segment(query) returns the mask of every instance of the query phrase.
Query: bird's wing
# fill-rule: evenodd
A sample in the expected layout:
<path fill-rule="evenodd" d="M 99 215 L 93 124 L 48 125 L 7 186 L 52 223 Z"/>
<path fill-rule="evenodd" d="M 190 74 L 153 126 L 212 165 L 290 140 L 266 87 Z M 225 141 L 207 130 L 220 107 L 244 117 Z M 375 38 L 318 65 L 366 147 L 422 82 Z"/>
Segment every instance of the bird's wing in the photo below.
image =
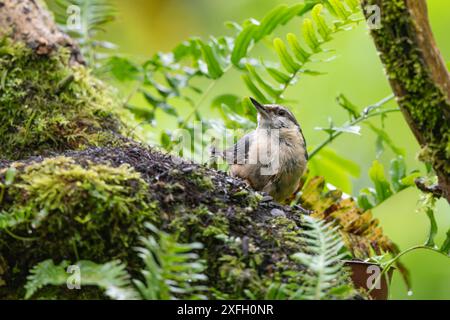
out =
<path fill-rule="evenodd" d="M 222 155 L 225 160 L 228 164 L 243 164 L 247 163 L 250 147 L 254 140 L 254 131 L 245 136 L 240 140 L 232 147 L 224 151 L 223 151 Z"/>

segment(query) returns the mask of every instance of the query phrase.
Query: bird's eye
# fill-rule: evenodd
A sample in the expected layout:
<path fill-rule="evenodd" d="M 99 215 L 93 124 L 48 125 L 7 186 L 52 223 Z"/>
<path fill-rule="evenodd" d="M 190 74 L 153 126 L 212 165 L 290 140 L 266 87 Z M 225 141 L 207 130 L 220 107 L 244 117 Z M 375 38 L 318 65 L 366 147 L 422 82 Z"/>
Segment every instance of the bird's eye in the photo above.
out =
<path fill-rule="evenodd" d="M 279 110 L 278 113 L 279 116 L 285 116 L 286 115 L 286 111 L 282 110 Z"/>

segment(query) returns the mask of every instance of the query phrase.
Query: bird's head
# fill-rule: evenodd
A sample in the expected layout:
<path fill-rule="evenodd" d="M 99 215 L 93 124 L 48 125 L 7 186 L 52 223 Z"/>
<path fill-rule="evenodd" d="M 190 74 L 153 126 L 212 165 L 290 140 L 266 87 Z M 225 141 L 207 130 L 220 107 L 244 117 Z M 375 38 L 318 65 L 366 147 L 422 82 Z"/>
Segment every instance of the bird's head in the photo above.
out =
<path fill-rule="evenodd" d="M 285 107 L 278 105 L 263 105 L 254 99 L 250 98 L 258 113 L 258 127 L 262 129 L 293 129 L 300 128 L 299 124 L 296 119 L 292 112 Z"/>

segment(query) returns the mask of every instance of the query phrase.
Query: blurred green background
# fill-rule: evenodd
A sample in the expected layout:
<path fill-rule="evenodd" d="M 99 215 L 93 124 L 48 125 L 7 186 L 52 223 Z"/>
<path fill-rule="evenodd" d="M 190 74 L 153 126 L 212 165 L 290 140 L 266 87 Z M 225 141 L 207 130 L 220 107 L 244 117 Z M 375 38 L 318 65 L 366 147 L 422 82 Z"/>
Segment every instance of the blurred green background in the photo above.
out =
<path fill-rule="evenodd" d="M 120 1 L 116 0 L 119 13 L 118 20 L 108 28 L 105 38 L 119 45 L 119 52 L 142 61 L 159 51 L 169 51 L 182 41 L 192 36 L 223 35 L 230 31 L 223 24 L 230 20 L 241 22 L 245 19 L 252 17 L 259 19 L 279 3 L 294 4 L 299 1 L 287 0 L 231 0 L 227 1 L 211 0 L 137 0 Z M 327 137 L 313 128 L 320 126 L 326 127 L 330 116 L 337 125 L 347 120 L 347 114 L 334 102 L 337 95 L 342 92 L 353 102 L 362 108 L 378 101 L 390 94 L 390 89 L 380 62 L 365 25 L 361 24 L 355 30 L 337 35 L 329 47 L 335 48 L 338 57 L 331 62 L 314 66 L 315 70 L 327 72 L 325 76 L 315 77 L 306 76 L 287 91 L 287 98 L 299 101 L 290 105 L 300 122 L 309 145 L 314 146 Z M 393 278 L 391 299 L 450 299 L 450 259 L 428 252 L 416 252 L 405 257 L 403 261 L 410 270 L 414 292 L 410 296 L 398 274 Z M 379 219 L 384 230 L 402 249 L 425 242 L 429 222 L 425 215 L 416 211 L 419 194 L 416 190 L 408 189 L 393 197 L 374 210 L 374 215 Z M 337 153 L 356 162 L 361 168 L 361 176 L 353 179 L 352 186 L 338 186 L 356 195 L 361 188 L 371 185 L 367 171 L 377 156 L 375 142 L 376 136 L 363 125 L 362 136 L 346 135 L 334 142 L 332 146 Z M 417 169 L 424 170 L 424 166 L 416 158 L 419 148 L 400 113 L 389 116 L 386 122 L 386 130 L 398 146 L 404 149 L 409 170 Z M 446 61 L 450 61 L 450 39 L 447 34 L 450 29 L 450 6 L 447 0 L 428 0 L 433 30 Z M 250 95 L 235 72 L 231 72 L 220 81 L 202 105 L 201 111 L 204 116 L 210 114 L 209 103 L 218 94 L 227 92 L 242 96 Z M 440 228 L 437 240 L 441 243 L 450 225 L 450 207 L 444 200 L 438 203 L 437 218 Z M 159 114 L 156 130 L 149 135 L 149 144 L 159 140 L 155 133 L 161 128 L 173 128 L 175 123 Z M 300 30 L 300 20 L 296 19 L 277 33 L 283 35 L 288 30 L 298 34 Z M 387 147 L 379 159 L 387 168 L 394 155 Z M 257 47 L 254 56 L 265 55 L 269 50 Z M 380 125 L 380 120 L 373 120 L 374 124 Z"/>

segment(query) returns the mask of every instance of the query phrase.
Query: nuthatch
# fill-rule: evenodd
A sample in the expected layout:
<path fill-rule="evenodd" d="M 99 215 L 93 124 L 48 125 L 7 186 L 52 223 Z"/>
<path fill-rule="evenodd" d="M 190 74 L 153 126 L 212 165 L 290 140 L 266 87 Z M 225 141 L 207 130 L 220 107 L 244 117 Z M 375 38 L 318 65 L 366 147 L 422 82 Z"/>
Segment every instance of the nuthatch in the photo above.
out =
<path fill-rule="evenodd" d="M 306 168 L 308 157 L 305 140 L 301 128 L 293 114 L 285 107 L 277 105 L 263 105 L 251 98 L 252 102 L 258 113 L 258 125 L 256 130 L 246 135 L 231 148 L 218 154 L 231 166 L 231 175 L 243 179 L 255 190 L 266 192 L 275 200 L 279 202 L 285 201 L 299 189 L 301 178 Z"/>

